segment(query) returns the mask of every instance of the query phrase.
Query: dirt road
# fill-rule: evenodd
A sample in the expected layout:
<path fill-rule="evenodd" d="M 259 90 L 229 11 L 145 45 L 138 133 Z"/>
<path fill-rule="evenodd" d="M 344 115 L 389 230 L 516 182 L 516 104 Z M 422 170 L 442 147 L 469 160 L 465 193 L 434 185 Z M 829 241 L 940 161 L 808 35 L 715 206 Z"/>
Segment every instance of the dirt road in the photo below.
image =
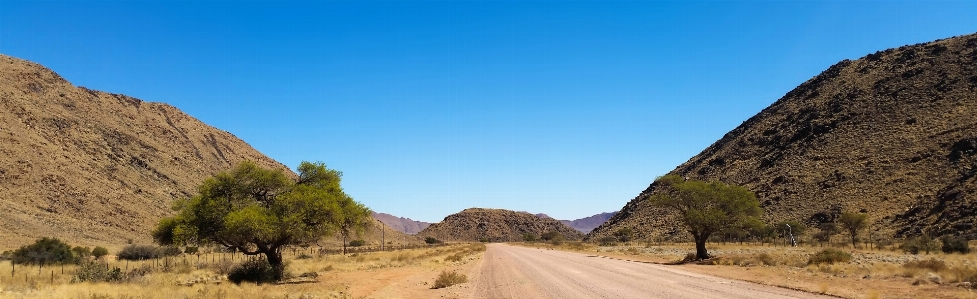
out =
<path fill-rule="evenodd" d="M 501 244 L 490 244 L 481 262 L 473 271 L 473 298 L 693 298 L 697 299 L 714 298 L 830 298 L 813 294 L 688 272 L 676 267 L 611 259 L 576 253 L 520 247 Z"/>

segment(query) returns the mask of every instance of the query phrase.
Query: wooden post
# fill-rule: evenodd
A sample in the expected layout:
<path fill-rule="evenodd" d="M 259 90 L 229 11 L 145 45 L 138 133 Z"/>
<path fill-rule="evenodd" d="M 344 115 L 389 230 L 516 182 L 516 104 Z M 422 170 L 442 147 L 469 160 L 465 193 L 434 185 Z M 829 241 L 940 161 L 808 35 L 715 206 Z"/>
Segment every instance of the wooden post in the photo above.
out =
<path fill-rule="evenodd" d="M 51 274 L 51 284 L 53 284 L 54 280 L 54 273 L 52 269 Z"/>

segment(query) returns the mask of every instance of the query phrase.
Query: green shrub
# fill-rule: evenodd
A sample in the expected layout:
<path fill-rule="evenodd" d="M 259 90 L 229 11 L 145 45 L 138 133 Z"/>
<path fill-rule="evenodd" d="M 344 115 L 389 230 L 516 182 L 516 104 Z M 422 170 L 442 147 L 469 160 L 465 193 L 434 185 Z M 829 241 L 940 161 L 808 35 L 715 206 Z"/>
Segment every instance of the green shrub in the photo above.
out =
<path fill-rule="evenodd" d="M 930 259 L 914 261 L 910 261 L 903 264 L 903 267 L 909 269 L 924 269 L 929 270 L 933 272 L 937 272 L 945 270 L 948 268 L 944 261 L 931 258 Z"/>
<path fill-rule="evenodd" d="M 93 256 L 97 259 L 99 259 L 104 256 L 108 254 L 108 250 L 105 248 L 100 246 L 96 246 L 91 252 L 92 256 Z"/>
<path fill-rule="evenodd" d="M 349 246 L 354 247 L 358 247 L 363 246 L 367 243 L 363 240 L 353 240 L 349 242 Z"/>
<path fill-rule="evenodd" d="M 185 253 L 190 254 L 195 254 L 199 252 L 199 248 L 195 246 L 187 246 L 184 251 Z"/>
<path fill-rule="evenodd" d="M 821 251 L 811 256 L 807 264 L 823 264 L 846 263 L 852 260 L 852 254 L 836 249 L 830 248 Z"/>
<path fill-rule="evenodd" d="M 183 252 L 179 247 L 173 246 L 162 246 L 164 247 L 159 247 L 162 256 L 174 256 L 182 254 Z"/>
<path fill-rule="evenodd" d="M 524 233 L 523 236 L 523 241 L 528 242 L 534 242 L 538 239 L 536 235 L 532 233 Z"/>
<path fill-rule="evenodd" d="M 154 259 L 160 257 L 160 253 L 157 246 L 149 245 L 139 245 L 131 244 L 124 247 L 117 255 L 120 260 L 139 260 Z"/>
<path fill-rule="evenodd" d="M 942 244 L 942 252 L 949 254 L 952 253 L 957 253 L 966 254 L 970 252 L 969 244 L 967 239 L 959 237 L 947 236 L 941 238 Z"/>
<path fill-rule="evenodd" d="M 433 237 L 429 237 L 431 236 L 427 237 L 424 240 L 426 244 L 436 244 L 441 243 L 443 242 Z"/>
<path fill-rule="evenodd" d="M 616 244 L 617 238 L 615 238 L 610 236 L 606 236 L 599 239 L 599 246 L 615 246 Z"/>
<path fill-rule="evenodd" d="M 91 249 L 88 247 L 86 247 L 77 246 L 72 248 L 72 251 L 76 258 L 80 260 L 92 255 L 91 253 Z"/>
<path fill-rule="evenodd" d="M 619 229 L 613 233 L 613 236 L 617 238 L 620 242 L 629 242 L 631 239 L 631 235 L 633 234 L 633 230 L 630 228 L 621 228 Z"/>
<path fill-rule="evenodd" d="M 236 284 L 246 281 L 260 284 L 273 282 L 281 280 L 283 271 L 276 271 L 265 259 L 259 259 L 255 260 L 249 261 L 240 264 L 231 269 L 228 275 L 228 280 Z"/>
<path fill-rule="evenodd" d="M 14 251 L 11 258 L 14 264 L 54 264 L 73 263 L 78 260 L 72 251 L 71 246 L 63 242 L 56 238 L 45 238 L 36 240 L 34 244 L 24 246 Z"/>
<path fill-rule="evenodd" d="M 906 241 L 901 244 L 900 247 L 904 252 L 912 254 L 919 254 L 920 252 L 924 252 L 928 255 L 931 251 L 935 251 L 939 249 L 937 242 L 933 239 L 927 235 L 925 235 L 918 237 L 914 237 L 906 239 Z"/>
<path fill-rule="evenodd" d="M 562 238 L 562 235 L 557 232 L 551 231 L 549 232 L 544 233 L 541 235 L 541 239 L 545 241 L 549 241 L 553 240 L 557 238 Z"/>
<path fill-rule="evenodd" d="M 455 272 L 442 271 L 436 280 L 434 284 L 433 289 L 438 289 L 448 287 L 456 284 L 463 283 L 467 282 L 467 276 L 463 274 L 459 274 Z"/>
<path fill-rule="evenodd" d="M 72 279 L 73 282 L 118 282 L 123 280 L 123 275 L 121 269 L 116 267 L 111 269 L 106 265 L 96 262 L 85 262 L 80 265 L 75 275 Z"/>

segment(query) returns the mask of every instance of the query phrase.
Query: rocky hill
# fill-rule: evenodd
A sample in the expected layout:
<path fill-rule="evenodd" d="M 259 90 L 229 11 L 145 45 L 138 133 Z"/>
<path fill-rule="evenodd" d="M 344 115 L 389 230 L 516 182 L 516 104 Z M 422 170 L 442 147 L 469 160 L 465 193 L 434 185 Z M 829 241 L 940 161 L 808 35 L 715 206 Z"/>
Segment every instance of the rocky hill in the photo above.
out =
<path fill-rule="evenodd" d="M 934 234 L 974 234 L 977 230 L 977 93 L 977 33 L 932 42 L 879 51 L 853 61 L 841 61 L 796 88 L 671 172 L 690 178 L 721 181 L 742 185 L 755 192 L 760 200 L 766 221 L 795 220 L 812 224 L 834 220 L 844 211 L 869 213 L 875 235 L 901 236 L 918 234 L 924 230 Z M 657 236 L 678 236 L 682 234 L 670 213 L 651 206 L 645 199 L 657 189 L 653 183 L 606 223 L 593 231 L 588 237 L 600 238 L 622 227 L 633 227 L 642 239 Z"/>
<path fill-rule="evenodd" d="M 373 218 L 374 218 L 382 222 L 388 226 L 398 231 L 408 234 L 415 234 L 428 227 L 430 223 L 412 220 L 412 219 L 402 217 L 398 217 L 390 214 L 373 212 Z"/>
<path fill-rule="evenodd" d="M 149 232 L 159 218 L 172 213 L 170 206 L 173 200 L 190 196 L 203 179 L 244 160 L 252 160 L 264 167 L 281 168 L 285 166 L 265 156 L 230 133 L 211 127 L 167 104 L 146 102 L 128 96 L 101 92 L 74 86 L 54 72 L 38 64 L 0 54 L 0 216 L 0 248 L 18 247 L 40 237 L 58 237 L 80 245 L 123 244 L 128 238 L 138 242 L 149 242 Z"/>
<path fill-rule="evenodd" d="M 468 208 L 458 213 L 447 216 L 443 221 L 431 225 L 416 235 L 422 238 L 431 236 L 441 240 L 452 241 L 476 241 L 484 239 L 492 242 L 505 241 L 523 241 L 523 234 L 530 233 L 539 236 L 548 232 L 558 232 L 567 240 L 580 240 L 584 235 L 556 220 L 549 218 L 542 218 L 526 212 L 517 212 L 508 210 L 498 209 Z"/>

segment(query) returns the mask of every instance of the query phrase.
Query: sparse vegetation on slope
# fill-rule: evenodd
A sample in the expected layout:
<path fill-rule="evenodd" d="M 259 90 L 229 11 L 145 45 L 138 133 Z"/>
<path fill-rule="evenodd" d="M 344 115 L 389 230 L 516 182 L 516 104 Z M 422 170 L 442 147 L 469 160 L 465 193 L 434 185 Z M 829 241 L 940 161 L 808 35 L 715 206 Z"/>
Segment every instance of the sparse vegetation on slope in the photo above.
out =
<path fill-rule="evenodd" d="M 763 221 L 769 224 L 792 219 L 815 227 L 822 223 L 836 223 L 844 211 L 868 214 L 870 238 L 883 238 L 917 236 L 928 233 L 936 237 L 947 235 L 975 236 L 977 229 L 977 120 L 977 41 L 977 33 L 933 42 L 880 51 L 854 61 L 844 60 L 797 87 L 670 173 L 691 179 L 716 180 L 743 186 L 756 193 L 764 212 Z M 607 222 L 589 234 L 589 238 L 597 240 L 623 227 L 635 229 L 637 239 L 691 239 L 679 226 L 676 215 L 645 200 L 660 190 L 660 184 L 652 184 Z"/>
<path fill-rule="evenodd" d="M 172 214 L 171 202 L 195 193 L 195 187 L 205 178 L 245 160 L 253 161 L 265 168 L 283 169 L 292 176 L 285 166 L 265 156 L 230 133 L 211 127 L 167 104 L 146 102 L 128 96 L 97 91 L 73 85 L 54 72 L 40 65 L 0 54 L 0 165 L 0 190 L 4 190 L 4 198 L 0 202 L 0 247 L 9 249 L 42 237 L 55 237 L 68 242 L 84 245 L 124 243 L 127 238 L 140 243 L 149 242 L 148 234 L 158 218 Z"/>

